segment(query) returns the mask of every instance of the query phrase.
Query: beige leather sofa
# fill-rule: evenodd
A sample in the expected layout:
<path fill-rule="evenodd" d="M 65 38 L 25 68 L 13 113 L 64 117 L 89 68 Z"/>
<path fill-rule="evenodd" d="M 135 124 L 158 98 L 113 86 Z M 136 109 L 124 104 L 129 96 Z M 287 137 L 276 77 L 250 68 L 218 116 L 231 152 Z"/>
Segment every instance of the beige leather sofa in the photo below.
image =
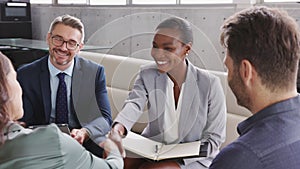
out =
<path fill-rule="evenodd" d="M 106 77 L 106 81 L 109 98 L 111 106 L 112 114 L 114 119 L 118 113 L 121 109 L 126 98 L 129 92 L 132 88 L 134 81 L 139 70 L 141 65 L 146 64 L 152 62 L 152 61 L 134 58 L 120 56 L 89 52 L 81 51 L 79 55 L 83 57 L 98 63 L 105 67 Z M 236 129 L 237 124 L 251 115 L 249 111 L 237 105 L 236 100 L 227 83 L 227 75 L 225 72 L 213 71 L 207 70 L 220 78 L 226 97 L 227 111 L 227 117 L 226 140 L 222 147 L 223 147 L 238 137 Z M 145 112 L 134 126 L 132 130 L 136 132 L 140 133 L 146 125 L 147 121 L 147 116 Z"/>

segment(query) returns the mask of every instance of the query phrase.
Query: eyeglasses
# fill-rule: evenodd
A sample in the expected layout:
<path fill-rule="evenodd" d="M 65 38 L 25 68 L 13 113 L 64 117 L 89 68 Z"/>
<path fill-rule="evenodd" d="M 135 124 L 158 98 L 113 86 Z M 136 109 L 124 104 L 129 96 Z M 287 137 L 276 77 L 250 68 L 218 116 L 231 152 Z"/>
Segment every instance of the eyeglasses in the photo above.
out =
<path fill-rule="evenodd" d="M 52 41 L 52 44 L 58 47 L 60 47 L 64 45 L 65 42 L 66 44 L 66 48 L 70 50 L 76 50 L 79 45 L 79 43 L 78 43 L 74 40 L 64 41 L 63 37 L 56 35 L 55 35 L 51 37 Z"/>

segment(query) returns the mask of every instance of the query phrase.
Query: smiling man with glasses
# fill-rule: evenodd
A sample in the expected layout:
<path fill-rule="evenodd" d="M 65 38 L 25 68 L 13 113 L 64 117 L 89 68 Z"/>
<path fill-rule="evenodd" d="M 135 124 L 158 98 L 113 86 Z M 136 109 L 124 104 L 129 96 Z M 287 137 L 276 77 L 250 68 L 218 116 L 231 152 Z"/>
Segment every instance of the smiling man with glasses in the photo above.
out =
<path fill-rule="evenodd" d="M 104 67 L 95 63 L 78 56 L 79 51 L 83 48 L 84 34 L 84 27 L 81 21 L 75 17 L 67 15 L 57 17 L 51 24 L 47 36 L 47 41 L 49 48 L 49 55 L 22 67 L 18 71 L 18 79 L 23 90 L 24 116 L 20 121 L 25 122 L 28 126 L 35 125 L 41 125 L 53 123 L 60 124 L 68 124 L 71 130 L 71 136 L 94 154 L 98 156 L 102 156 L 102 152 L 97 144 L 104 140 L 105 136 L 109 130 L 112 120 L 110 107 L 106 87 L 106 81 L 104 71 Z"/>
<path fill-rule="evenodd" d="M 79 43 L 78 42 L 74 40 L 64 41 L 63 37 L 56 35 L 55 35 L 51 37 L 52 41 L 52 44 L 58 47 L 60 47 L 66 43 L 66 45 L 67 49 L 72 50 L 76 50 L 79 45 Z"/>

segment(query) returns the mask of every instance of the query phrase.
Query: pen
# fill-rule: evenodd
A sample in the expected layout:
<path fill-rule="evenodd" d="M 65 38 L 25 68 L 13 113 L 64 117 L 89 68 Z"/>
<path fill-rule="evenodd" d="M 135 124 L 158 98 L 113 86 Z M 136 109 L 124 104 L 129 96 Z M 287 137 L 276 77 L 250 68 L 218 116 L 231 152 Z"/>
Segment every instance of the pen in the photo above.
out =
<path fill-rule="evenodd" d="M 158 145 L 155 145 L 155 153 L 158 153 Z"/>

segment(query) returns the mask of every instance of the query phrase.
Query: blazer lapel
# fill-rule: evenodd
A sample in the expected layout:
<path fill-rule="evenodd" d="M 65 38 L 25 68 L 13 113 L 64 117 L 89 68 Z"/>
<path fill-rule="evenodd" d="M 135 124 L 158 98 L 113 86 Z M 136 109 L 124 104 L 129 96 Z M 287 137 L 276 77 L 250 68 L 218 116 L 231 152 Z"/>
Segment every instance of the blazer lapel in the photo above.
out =
<path fill-rule="evenodd" d="M 185 82 L 184 89 L 181 93 L 183 94 L 182 99 L 182 104 L 179 121 L 179 137 L 178 141 L 181 141 L 189 132 L 194 122 L 196 116 L 198 112 L 194 111 L 191 111 L 194 100 L 198 90 L 198 84 L 197 74 L 193 67 L 189 61 L 187 61 L 188 63 L 188 69 Z"/>
<path fill-rule="evenodd" d="M 157 118 L 158 123 L 157 127 L 161 134 L 163 131 L 164 115 L 165 111 L 166 91 L 167 76 L 166 73 L 162 73 L 164 74 L 158 72 L 158 76 L 156 76 L 155 81 L 155 85 L 156 85 L 154 89 L 155 89 L 156 108 L 157 112 L 155 112 L 156 114 L 155 118 Z M 161 139 L 163 139 L 162 137 Z"/>
<path fill-rule="evenodd" d="M 50 121 L 51 107 L 51 97 L 50 80 L 50 75 L 48 67 L 48 60 L 49 56 L 47 57 L 45 57 L 41 63 L 41 64 L 40 83 L 41 87 L 43 103 L 44 103 L 45 121 L 48 123 Z"/>
<path fill-rule="evenodd" d="M 81 83 L 83 76 L 82 78 L 83 73 L 81 69 L 81 66 L 78 58 L 76 56 L 74 60 L 75 62 L 75 64 L 73 69 L 72 82 L 72 86 L 71 88 L 72 94 L 71 98 L 72 96 L 73 105 L 76 106 L 78 102 L 80 90 L 80 87 L 82 83 Z M 74 106 L 75 110 L 77 109 Z M 77 76 L 76 77 L 76 78 L 73 77 Z"/>

